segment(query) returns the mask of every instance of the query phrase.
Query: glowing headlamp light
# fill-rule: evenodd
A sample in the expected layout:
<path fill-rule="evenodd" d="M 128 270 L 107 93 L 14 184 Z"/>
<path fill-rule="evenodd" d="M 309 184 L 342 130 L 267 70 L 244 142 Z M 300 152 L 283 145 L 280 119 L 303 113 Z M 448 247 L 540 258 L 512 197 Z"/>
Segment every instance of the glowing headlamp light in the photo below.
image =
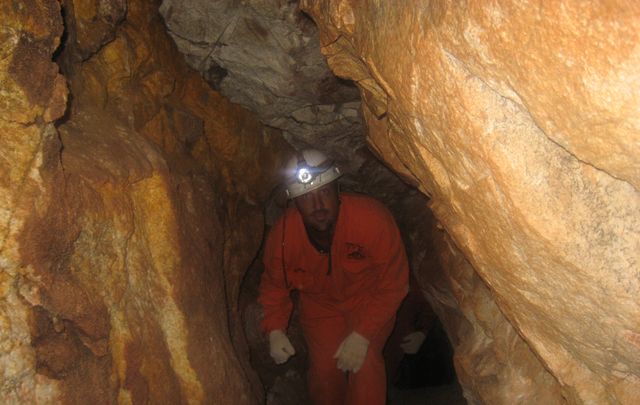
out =
<path fill-rule="evenodd" d="M 288 198 L 295 198 L 332 182 L 342 175 L 341 171 L 334 161 L 329 159 L 323 153 L 313 150 L 308 150 L 308 157 L 311 161 L 309 164 L 301 152 L 297 153 L 297 157 L 290 159 L 286 169 L 286 179 L 285 177 L 286 193 Z"/>
<path fill-rule="evenodd" d="M 303 167 L 298 169 L 296 176 L 299 182 L 303 184 L 307 184 L 311 182 L 312 181 L 314 177 L 309 169 L 305 167 Z"/>

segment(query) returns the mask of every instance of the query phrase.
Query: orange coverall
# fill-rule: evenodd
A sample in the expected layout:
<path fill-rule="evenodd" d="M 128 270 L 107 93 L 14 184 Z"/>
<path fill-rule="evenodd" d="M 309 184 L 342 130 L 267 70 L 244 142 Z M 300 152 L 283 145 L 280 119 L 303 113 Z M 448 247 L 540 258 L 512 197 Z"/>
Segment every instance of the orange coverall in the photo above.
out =
<path fill-rule="evenodd" d="M 331 254 L 322 254 L 309 242 L 301 215 L 295 207 L 289 208 L 273 227 L 267 239 L 263 258 L 265 269 L 261 279 L 258 299 L 263 307 L 264 315 L 261 326 L 266 333 L 276 329 L 286 330 L 292 308 L 290 290 L 300 290 L 300 320 L 309 351 L 310 363 L 307 377 L 310 395 L 314 403 L 321 405 L 367 405 L 384 404 L 386 397 L 386 379 L 382 349 L 392 329 L 398 307 L 408 290 L 408 264 L 403 244 L 393 217 L 383 205 L 369 197 L 350 194 L 340 194 L 341 202 L 331 247 Z M 353 330 L 371 341 L 362 368 L 356 373 L 346 373 L 338 369 L 334 355 L 341 343 Z M 282 260 L 283 227 L 285 228 L 284 243 L 284 270 Z"/>

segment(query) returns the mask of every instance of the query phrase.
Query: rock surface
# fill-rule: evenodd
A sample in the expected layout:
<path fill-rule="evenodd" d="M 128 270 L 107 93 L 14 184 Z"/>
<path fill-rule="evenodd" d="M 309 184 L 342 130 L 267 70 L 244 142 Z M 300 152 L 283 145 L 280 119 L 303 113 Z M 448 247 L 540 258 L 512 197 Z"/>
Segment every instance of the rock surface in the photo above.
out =
<path fill-rule="evenodd" d="M 227 97 L 257 113 L 263 123 L 282 130 L 287 141 L 296 148 L 314 147 L 327 153 L 340 164 L 346 173 L 342 185 L 347 189 L 369 193 L 392 205 L 398 199 L 397 192 L 409 190 L 407 186 L 366 148 L 360 108 L 360 96 L 354 84 L 337 78 L 331 71 L 321 53 L 317 27 L 299 8 L 297 1 L 272 0 L 253 0 L 240 2 L 232 0 L 163 0 L 160 10 L 170 34 L 189 65 L 200 72 L 210 85 Z"/>
<path fill-rule="evenodd" d="M 347 186 L 374 194 L 391 206 L 408 235 L 414 269 L 456 348 L 456 368 L 470 403 L 634 403 L 640 395 L 640 231 L 638 87 L 640 8 L 632 2 L 479 2 L 463 6 L 441 1 L 304 0 L 302 4 L 320 25 L 324 52 L 334 72 L 358 83 L 371 149 L 403 178 L 431 197 L 430 208 L 446 231 L 439 230 L 423 196 L 412 194 L 364 150 L 358 96 L 354 87 L 332 77 L 317 49 L 320 43 L 312 23 L 297 10 L 296 2 L 280 0 L 162 2 L 163 21 L 158 12 L 159 2 L 108 0 L 1 1 L 0 58 L 0 310 L 0 403 L 284 403 L 305 398 L 305 392 L 282 389 L 293 382 L 302 385 L 303 351 L 293 367 L 272 371 L 266 399 L 251 366 L 269 361 L 255 326 L 258 313 L 254 301 L 240 295 L 244 274 L 258 250 L 263 230 L 262 206 L 269 198 L 288 148 L 275 128 L 281 128 L 294 146 L 319 145 L 350 165 L 358 184 L 347 181 Z M 248 112 L 222 98 L 212 87 L 258 112 L 262 124 Z M 187 67 L 165 31 L 165 23 L 190 65 L 198 69 L 208 82 Z M 250 273 L 243 288 L 255 287 L 257 273 Z"/>
<path fill-rule="evenodd" d="M 297 307 L 293 313 L 287 330 L 287 334 L 297 352 L 289 361 L 281 365 L 276 365 L 269 354 L 269 346 L 260 329 L 260 321 L 262 317 L 262 308 L 257 301 L 260 278 L 264 269 L 261 260 L 256 260 L 248 271 L 243 283 L 240 305 L 252 366 L 258 374 L 265 388 L 266 405 L 285 405 L 310 403 L 306 382 L 306 373 L 308 362 L 306 346 L 299 321 Z M 294 296 L 294 302 L 298 299 Z M 263 256 L 261 251 L 259 257 Z"/>
<path fill-rule="evenodd" d="M 75 62 L 87 59 L 100 49 L 103 45 L 111 41 L 115 38 L 116 27 L 122 22 L 125 17 L 127 9 L 127 0 L 70 0 L 63 3 L 67 5 L 64 9 L 65 17 L 66 39 L 67 45 L 73 47 L 75 51 L 73 57 Z"/>
<path fill-rule="evenodd" d="M 256 112 L 264 124 L 283 130 L 288 140 L 295 146 L 321 145 L 323 149 L 356 167 L 361 163 L 350 158 L 350 153 L 364 146 L 361 118 L 359 112 L 360 103 L 357 90 L 352 84 L 337 79 L 330 71 L 320 51 L 317 29 L 307 16 L 301 13 L 296 1 L 272 0 L 253 0 L 240 2 L 233 0 L 164 0 L 160 9 L 170 34 L 190 66 L 202 73 L 209 83 L 232 101 L 243 105 Z"/>
<path fill-rule="evenodd" d="M 411 253 L 410 264 L 430 304 L 446 328 L 455 353 L 454 360 L 458 380 L 464 388 L 464 394 L 469 404 L 553 404 L 562 402 L 559 383 L 539 362 L 530 348 L 498 308 L 490 291 L 433 216 L 427 199 L 419 193 L 403 201 L 398 221 L 407 239 L 406 246 Z"/>
<path fill-rule="evenodd" d="M 50 390 L 41 388 L 40 382 L 44 377 L 36 373 L 36 354 L 31 345 L 31 332 L 30 319 L 34 309 L 24 298 L 20 290 L 24 280 L 31 277 L 33 270 L 24 264 L 21 256 L 19 239 L 28 217 L 34 212 L 45 210 L 49 199 L 39 167 L 53 157 L 45 152 L 45 146 L 55 144 L 56 134 L 52 122 L 64 112 L 67 93 L 66 84 L 51 56 L 58 46 L 63 29 L 60 7 L 58 1 L 24 2 L 19 3 L 3 1 L 0 5 L 0 10 L 3 20 L 0 30 L 0 130 L 0 328 L 0 403 L 52 403 L 54 399 Z"/>
<path fill-rule="evenodd" d="M 278 131 L 263 127 L 251 113 L 225 100 L 184 64 L 167 34 L 154 2 L 129 1 L 122 21 L 124 1 L 64 1 L 69 40 L 57 57 L 67 81 L 51 61 L 62 35 L 62 13 L 58 1 L 0 2 L 3 17 L 0 74 L 3 89 L 0 98 L 0 179 L 0 243 L 0 320 L 3 332 L 0 337 L 0 403 L 17 403 L 260 403 L 264 399 L 260 384 L 250 366 L 246 346 L 242 344 L 237 306 L 240 283 L 261 242 L 263 223 L 261 206 L 278 180 L 276 168 L 281 166 L 288 147 Z M 96 23 L 96 37 L 89 37 L 79 19 Z M 67 109 L 67 84 L 72 95 Z"/>
<path fill-rule="evenodd" d="M 402 2 L 303 0 L 302 5 L 320 26 L 323 51 L 336 74 L 359 83 L 370 144 L 398 173 L 411 178 L 432 200 L 432 210 L 488 288 L 498 307 L 536 356 L 517 355 L 531 366 L 539 360 L 562 387 L 554 402 L 633 404 L 640 395 L 640 281 L 640 195 L 638 191 L 640 90 L 638 86 L 640 9 L 635 3 L 515 2 L 459 4 L 437 1 L 410 1 Z M 498 403 L 510 403 L 512 397 L 496 388 L 490 397 Z M 477 398 L 487 397 L 468 381 L 466 387 Z M 482 370 L 474 370 L 475 378 L 481 378 Z M 460 372 L 465 360 L 458 358 Z M 523 392 L 536 387 L 523 385 Z M 499 322 L 486 327 L 499 328 Z"/>

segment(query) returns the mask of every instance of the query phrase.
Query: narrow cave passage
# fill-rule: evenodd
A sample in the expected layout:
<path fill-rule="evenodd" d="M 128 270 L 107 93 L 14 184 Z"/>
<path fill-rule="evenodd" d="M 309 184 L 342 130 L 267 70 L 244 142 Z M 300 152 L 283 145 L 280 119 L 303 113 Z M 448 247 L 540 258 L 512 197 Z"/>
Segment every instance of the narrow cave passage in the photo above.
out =
<path fill-rule="evenodd" d="M 426 300 L 416 278 L 412 276 L 413 290 L 400 308 L 396 325 L 385 347 L 384 356 L 387 372 L 391 371 L 387 404 L 466 404 L 456 378 L 453 362 L 453 348 L 443 327 L 430 305 Z M 309 359 L 304 335 L 300 324 L 297 292 L 293 292 L 294 309 L 287 333 L 297 353 L 283 365 L 275 365 L 269 354 L 269 345 L 260 329 L 259 322 L 262 316 L 262 309 L 258 302 L 258 287 L 264 268 L 260 259 L 264 253 L 262 249 L 249 269 L 242 283 L 239 306 L 248 343 L 252 367 L 256 370 L 265 389 L 267 404 L 289 404 L 308 403 L 310 400 L 306 382 Z M 438 268 L 433 245 L 429 242 L 430 234 L 420 235 L 433 221 L 433 217 L 427 206 L 428 199 L 418 193 L 407 188 L 404 198 L 399 198 L 395 210 L 407 248 L 410 262 L 420 265 L 426 256 L 430 257 L 429 265 L 422 263 L 422 272 L 441 273 L 442 269 Z M 400 347 L 404 337 L 412 332 L 425 332 L 425 340 L 417 353 L 405 354 Z M 274 222 L 282 213 L 283 198 L 276 197 L 267 203 L 266 228 L 270 229 Z M 412 254 L 412 246 L 422 250 Z M 412 209 L 404 211 L 409 205 Z"/>
<path fill-rule="evenodd" d="M 256 301 L 265 236 L 282 209 L 282 169 L 295 151 L 316 147 L 342 166 L 342 190 L 372 196 L 390 210 L 400 230 L 417 287 L 438 320 L 427 332 L 426 363 L 406 361 L 398 383 L 388 403 L 551 404 L 635 404 L 640 396 L 640 192 L 640 85 L 640 9 L 632 2 L 482 2 L 342 0 L 33 0 L 0 2 L 0 292 L 0 404 L 114 404 L 309 404 L 305 378 L 307 359 L 299 313 L 295 313 L 288 333 L 297 352 L 285 365 L 274 366 L 265 337 L 257 329 L 262 313 Z M 440 363 L 441 386 L 414 388 Z"/>

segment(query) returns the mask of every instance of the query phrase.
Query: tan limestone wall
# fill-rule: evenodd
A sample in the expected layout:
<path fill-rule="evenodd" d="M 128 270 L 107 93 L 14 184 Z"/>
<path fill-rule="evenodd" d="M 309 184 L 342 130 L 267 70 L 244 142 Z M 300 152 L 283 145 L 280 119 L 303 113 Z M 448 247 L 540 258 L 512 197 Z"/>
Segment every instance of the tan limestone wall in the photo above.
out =
<path fill-rule="evenodd" d="M 493 1 L 489 2 L 302 0 L 302 4 L 321 28 L 323 51 L 336 74 L 357 81 L 363 97 L 370 145 L 391 165 L 432 198 L 432 211 L 485 284 L 501 311 L 560 385 L 563 400 L 572 403 L 633 403 L 640 395 L 640 198 L 638 191 L 640 92 L 638 88 L 640 69 L 640 9 L 636 2 L 558 2 Z M 498 403 L 509 403 L 505 395 Z"/>

